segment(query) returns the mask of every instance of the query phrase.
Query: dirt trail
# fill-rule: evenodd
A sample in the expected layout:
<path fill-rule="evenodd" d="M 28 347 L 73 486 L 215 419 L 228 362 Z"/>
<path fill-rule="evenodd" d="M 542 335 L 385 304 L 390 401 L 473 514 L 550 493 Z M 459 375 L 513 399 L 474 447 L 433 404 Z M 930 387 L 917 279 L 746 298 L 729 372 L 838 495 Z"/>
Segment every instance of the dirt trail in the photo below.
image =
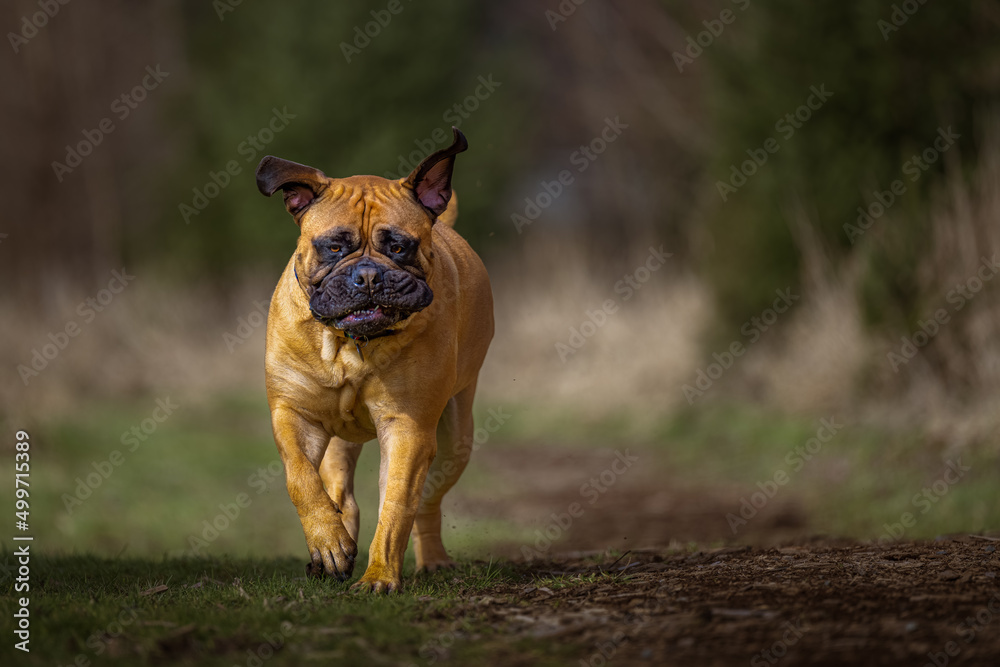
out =
<path fill-rule="evenodd" d="M 719 544 L 733 541 L 723 516 L 738 506 L 738 489 L 698 489 L 665 481 L 663 469 L 635 466 L 589 504 L 593 492 L 581 488 L 581 469 L 598 477 L 613 466 L 613 451 L 536 449 L 484 453 L 485 464 L 503 483 L 489 487 L 510 490 L 487 498 L 459 492 L 457 506 L 477 514 L 503 516 L 538 530 L 534 544 L 512 544 L 502 551 L 525 576 L 517 585 L 504 584 L 459 606 L 454 619 L 477 618 L 508 633 L 547 637 L 588 647 L 573 665 L 907 665 L 996 665 L 1000 656 L 1000 538 L 962 536 L 881 546 L 822 538 L 802 539 L 811 529 L 796 507 L 774 501 L 755 519 L 743 545 L 692 551 L 689 544 Z M 629 552 L 614 564 L 606 551 Z M 582 512 L 566 523 L 574 502 Z"/>
<path fill-rule="evenodd" d="M 508 633 L 576 643 L 588 647 L 573 664 L 594 665 L 900 665 L 996 665 L 1000 652 L 1000 561 L 994 540 L 968 537 L 895 545 L 890 548 L 817 542 L 779 548 L 732 547 L 672 555 L 648 551 L 630 552 L 615 564 L 583 555 L 518 565 L 526 583 L 500 586 L 455 608 L 455 619 L 476 618 Z M 546 586 L 531 582 L 556 576 L 560 584 Z"/>

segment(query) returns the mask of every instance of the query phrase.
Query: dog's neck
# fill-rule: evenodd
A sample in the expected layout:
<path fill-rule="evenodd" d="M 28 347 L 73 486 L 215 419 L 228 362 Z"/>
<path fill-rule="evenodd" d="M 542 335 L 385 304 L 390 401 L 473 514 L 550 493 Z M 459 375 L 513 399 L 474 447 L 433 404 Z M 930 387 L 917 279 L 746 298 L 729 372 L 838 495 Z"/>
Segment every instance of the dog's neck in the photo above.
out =
<path fill-rule="evenodd" d="M 368 340 L 396 334 L 397 332 L 392 329 L 387 329 L 377 333 L 369 335 L 356 335 L 350 332 L 341 330 L 334 329 L 337 333 L 341 333 L 347 338 L 354 342 L 357 352 L 362 362 L 365 360 L 362 348 L 367 345 Z"/>

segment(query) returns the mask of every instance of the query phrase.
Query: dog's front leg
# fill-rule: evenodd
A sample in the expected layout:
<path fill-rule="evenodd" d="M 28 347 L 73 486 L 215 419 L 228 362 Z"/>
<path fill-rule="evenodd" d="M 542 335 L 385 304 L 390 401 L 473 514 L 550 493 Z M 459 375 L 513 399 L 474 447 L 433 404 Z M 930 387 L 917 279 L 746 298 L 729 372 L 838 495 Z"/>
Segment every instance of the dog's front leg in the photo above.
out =
<path fill-rule="evenodd" d="M 314 576 L 325 574 L 346 581 L 352 574 L 357 550 L 356 543 L 343 523 L 341 512 L 326 492 L 318 470 L 330 438 L 324 430 L 313 424 L 289 407 L 281 406 L 272 409 L 272 426 L 275 440 L 285 467 L 288 493 L 298 512 L 312 561 L 307 571 Z"/>
<path fill-rule="evenodd" d="M 368 567 L 362 577 L 352 588 L 360 591 L 380 593 L 401 591 L 401 574 L 405 552 L 429 466 L 436 452 L 436 440 L 435 425 L 419 425 L 407 419 L 394 419 L 384 428 L 379 427 L 380 458 L 380 497 L 379 520 L 370 550 Z"/>

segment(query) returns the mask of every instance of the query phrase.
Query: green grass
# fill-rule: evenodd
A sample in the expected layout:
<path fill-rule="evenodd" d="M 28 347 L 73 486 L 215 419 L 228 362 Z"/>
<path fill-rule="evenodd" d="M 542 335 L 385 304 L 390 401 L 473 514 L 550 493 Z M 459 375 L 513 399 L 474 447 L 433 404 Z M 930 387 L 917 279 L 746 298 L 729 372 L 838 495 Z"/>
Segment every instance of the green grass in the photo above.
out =
<path fill-rule="evenodd" d="M 122 435 L 151 416 L 156 405 L 154 399 L 89 406 L 87 410 L 37 425 L 31 432 L 32 532 L 47 551 L 91 551 L 105 554 L 180 555 L 188 549 L 189 536 L 204 533 L 204 521 L 213 521 L 222 511 L 219 506 L 232 504 L 242 492 L 251 501 L 228 524 L 202 553 L 221 553 L 271 555 L 289 553 L 296 540 L 301 540 L 296 516 L 284 490 L 283 475 L 267 421 L 267 405 L 229 399 L 211 405 L 183 403 L 138 446 L 122 444 Z M 123 461 L 117 467 L 109 463 L 114 450 L 120 452 Z M 6 473 L 6 460 L 0 467 Z"/>
<path fill-rule="evenodd" d="M 499 564 L 466 564 L 457 570 L 410 579 L 405 595 L 375 597 L 348 592 L 344 584 L 306 579 L 299 559 L 102 559 L 88 556 L 34 557 L 32 566 L 30 654 L 16 651 L 9 639 L 0 644 L 0 663 L 23 665 L 147 664 L 250 665 L 255 655 L 268 665 L 335 664 L 451 665 L 492 664 L 499 650 L 532 657 L 533 664 L 559 664 L 568 647 L 541 641 L 519 641 L 510 647 L 504 637 L 474 616 L 451 617 L 449 610 L 454 604 L 498 584 L 530 581 L 525 575 Z M 11 577 L 0 586 L 0 611 L 5 629 L 17 608 Z"/>
<path fill-rule="evenodd" d="M 996 530 L 1000 525 L 1000 506 L 995 502 L 997 442 L 974 442 L 963 448 L 950 449 L 917 430 L 892 431 L 876 425 L 853 422 L 848 415 L 837 415 L 835 421 L 843 426 L 807 461 L 795 451 L 817 435 L 820 419 L 788 418 L 731 406 L 684 415 L 664 425 L 659 440 L 685 443 L 671 454 L 680 466 L 701 479 L 731 480 L 746 488 L 747 494 L 758 491 L 757 483 L 772 480 L 779 469 L 785 471 L 789 480 L 779 491 L 795 499 L 812 518 L 811 526 L 827 534 L 875 540 L 885 533 L 884 524 L 898 522 L 905 511 L 914 515 L 914 525 L 905 531 L 905 538 L 931 538 L 943 534 Z M 943 477 L 949 460 L 970 468 L 931 503 L 913 499 Z M 794 466 L 786 461 L 792 455 Z"/>
<path fill-rule="evenodd" d="M 268 409 L 262 395 L 223 397 L 209 404 L 182 404 L 143 441 L 122 444 L 122 436 L 151 416 L 156 405 L 155 399 L 100 404 L 27 428 L 31 436 L 31 533 L 47 552 L 117 554 L 149 556 L 257 556 L 296 555 L 305 559 L 305 544 L 297 514 L 285 491 L 284 474 L 271 434 Z M 363 558 L 374 533 L 377 506 L 378 448 L 373 442 L 364 448 L 357 469 L 357 496 L 363 520 L 359 542 Z M 487 531 L 464 531 L 454 544 L 465 557 L 486 555 L 483 542 L 475 539 L 476 534 L 510 535 L 509 525 L 495 525 Z M 13 476 L 13 453 L 0 459 L 0 475 Z M 13 491 L 5 487 L 0 496 L 4 506 L 13 506 Z M 468 525 L 468 518 L 456 517 L 451 523 Z M 115 451 L 120 453 L 119 466 L 111 461 Z"/>

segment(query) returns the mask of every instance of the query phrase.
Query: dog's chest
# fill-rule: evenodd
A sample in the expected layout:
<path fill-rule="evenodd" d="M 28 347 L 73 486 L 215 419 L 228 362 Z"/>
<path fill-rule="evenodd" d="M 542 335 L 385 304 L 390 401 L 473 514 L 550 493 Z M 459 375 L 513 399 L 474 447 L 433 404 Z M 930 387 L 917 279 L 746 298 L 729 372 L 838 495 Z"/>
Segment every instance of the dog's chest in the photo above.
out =
<path fill-rule="evenodd" d="M 332 433 L 350 441 L 361 442 L 374 437 L 374 428 L 368 407 L 363 399 L 364 385 L 368 377 L 364 363 L 353 345 L 346 344 L 327 329 L 324 334 L 320 356 L 324 371 L 322 381 L 323 409 L 321 410 L 324 424 Z"/>

